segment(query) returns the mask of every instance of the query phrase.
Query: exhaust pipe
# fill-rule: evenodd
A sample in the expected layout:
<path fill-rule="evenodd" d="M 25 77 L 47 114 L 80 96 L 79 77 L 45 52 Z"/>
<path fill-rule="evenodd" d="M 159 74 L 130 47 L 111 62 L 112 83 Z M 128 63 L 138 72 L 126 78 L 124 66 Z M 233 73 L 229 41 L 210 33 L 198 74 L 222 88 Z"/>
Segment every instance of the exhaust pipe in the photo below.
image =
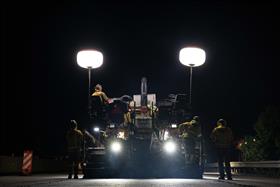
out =
<path fill-rule="evenodd" d="M 147 80 L 144 76 L 141 80 L 141 106 L 147 106 Z"/>

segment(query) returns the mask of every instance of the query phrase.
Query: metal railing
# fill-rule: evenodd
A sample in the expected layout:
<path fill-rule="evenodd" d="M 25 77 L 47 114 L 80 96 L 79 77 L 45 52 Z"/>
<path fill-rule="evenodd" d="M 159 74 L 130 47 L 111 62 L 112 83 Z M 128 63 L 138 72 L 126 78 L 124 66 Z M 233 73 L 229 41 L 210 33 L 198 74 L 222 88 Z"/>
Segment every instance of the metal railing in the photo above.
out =
<path fill-rule="evenodd" d="M 280 176 L 280 160 L 276 161 L 261 161 L 241 162 L 230 162 L 231 166 L 232 172 L 236 174 L 242 174 L 240 173 L 247 174 L 259 174 L 273 176 Z M 217 171 L 218 165 L 218 163 L 209 163 L 205 164 L 205 171 Z"/>
<path fill-rule="evenodd" d="M 252 168 L 280 168 L 280 160 L 278 161 L 262 161 L 246 162 L 230 162 L 232 168 L 247 168 L 245 167 Z M 207 168 L 216 168 L 218 167 L 218 163 L 209 163 L 205 165 Z"/>

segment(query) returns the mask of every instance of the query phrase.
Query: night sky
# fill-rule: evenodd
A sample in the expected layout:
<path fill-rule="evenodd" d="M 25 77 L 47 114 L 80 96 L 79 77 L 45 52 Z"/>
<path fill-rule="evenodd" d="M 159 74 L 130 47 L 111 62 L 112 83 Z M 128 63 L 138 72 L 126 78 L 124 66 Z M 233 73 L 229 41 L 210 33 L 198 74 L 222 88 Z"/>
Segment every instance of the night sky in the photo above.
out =
<path fill-rule="evenodd" d="M 203 48 L 206 52 L 206 61 L 204 65 L 193 69 L 193 87 L 192 102 L 195 114 L 201 116 L 202 123 L 210 129 L 214 127 L 216 121 L 220 118 L 226 119 L 237 137 L 254 134 L 253 126 L 259 114 L 269 105 L 279 105 L 279 11 L 278 5 L 267 3 L 226 3 L 222 1 L 207 3 L 192 2 L 186 3 L 96 3 L 84 1 L 81 3 L 45 3 L 31 4 L 10 4 L 2 7 L 1 47 L 3 54 L 1 61 L 1 93 L 1 133 L 2 153 L 7 154 L 15 153 L 20 155 L 24 149 L 31 148 L 39 155 L 45 156 L 63 154 L 65 132 L 70 119 L 76 119 L 81 125 L 87 122 L 87 111 L 88 77 L 87 70 L 77 66 L 76 55 L 80 49 L 94 48 L 100 50 L 104 56 L 104 63 L 102 67 L 92 71 L 92 86 L 98 83 L 102 84 L 104 90 L 109 97 L 119 97 L 125 94 L 131 95 L 140 93 L 140 81 L 144 75 L 148 81 L 148 92 L 157 94 L 157 99 L 164 99 L 171 93 L 189 93 L 189 68 L 182 65 L 179 61 L 179 50 L 183 47 L 190 46 L 197 46 Z"/>

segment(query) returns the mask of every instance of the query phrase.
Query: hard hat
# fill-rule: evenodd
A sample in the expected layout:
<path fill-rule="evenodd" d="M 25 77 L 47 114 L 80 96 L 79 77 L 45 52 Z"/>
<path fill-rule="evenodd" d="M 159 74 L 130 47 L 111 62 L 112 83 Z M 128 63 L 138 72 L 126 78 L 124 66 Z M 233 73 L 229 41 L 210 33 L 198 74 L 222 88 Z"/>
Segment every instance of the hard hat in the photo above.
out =
<path fill-rule="evenodd" d="M 225 120 L 223 119 L 219 119 L 217 123 L 219 123 L 223 125 L 224 126 L 228 125 L 227 124 Z"/>
<path fill-rule="evenodd" d="M 193 120 L 199 120 L 199 116 L 195 116 L 194 115 Z"/>
<path fill-rule="evenodd" d="M 121 98 L 121 100 L 125 102 L 129 102 L 133 100 L 131 96 L 127 95 L 123 95 Z"/>
<path fill-rule="evenodd" d="M 75 120 L 71 120 L 70 122 L 70 126 L 72 130 L 73 129 L 77 128 L 77 122 Z"/>
<path fill-rule="evenodd" d="M 98 83 L 95 87 L 95 89 L 101 91 L 102 90 L 102 86 L 99 84 Z"/>

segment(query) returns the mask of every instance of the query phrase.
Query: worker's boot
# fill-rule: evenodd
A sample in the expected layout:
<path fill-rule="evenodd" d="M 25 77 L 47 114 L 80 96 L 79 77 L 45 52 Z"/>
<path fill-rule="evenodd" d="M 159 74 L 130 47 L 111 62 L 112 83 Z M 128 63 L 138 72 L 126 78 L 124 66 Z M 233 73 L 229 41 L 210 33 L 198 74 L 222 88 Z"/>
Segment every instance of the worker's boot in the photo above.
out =
<path fill-rule="evenodd" d="M 228 171 L 227 176 L 227 180 L 232 180 L 232 175 L 230 171 Z"/>

